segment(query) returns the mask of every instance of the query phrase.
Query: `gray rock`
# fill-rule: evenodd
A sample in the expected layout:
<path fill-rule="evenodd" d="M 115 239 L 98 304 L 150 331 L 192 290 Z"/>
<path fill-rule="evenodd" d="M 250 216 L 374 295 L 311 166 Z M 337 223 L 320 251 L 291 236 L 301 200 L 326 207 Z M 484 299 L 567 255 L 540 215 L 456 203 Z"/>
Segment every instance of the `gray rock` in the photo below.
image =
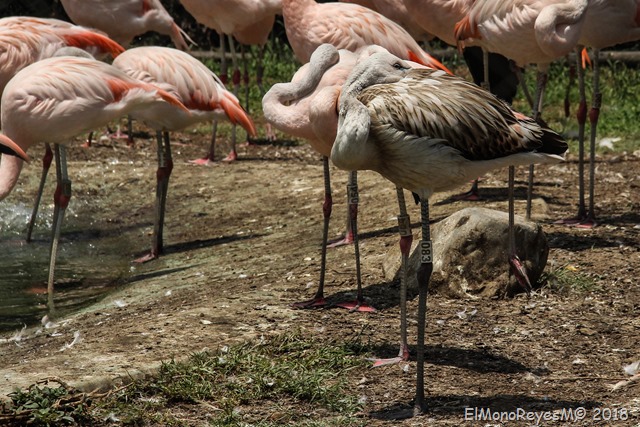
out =
<path fill-rule="evenodd" d="M 428 288 L 453 297 L 500 297 L 513 295 L 524 291 L 513 277 L 509 278 L 508 247 L 508 213 L 484 208 L 466 208 L 431 226 L 434 258 L 434 270 Z M 546 265 L 549 249 L 547 239 L 540 225 L 515 216 L 516 251 L 527 271 L 531 282 L 534 288 Z M 396 245 L 388 254 L 383 263 L 383 267 L 388 280 L 398 277 L 400 264 L 400 252 Z M 416 273 L 420 263 L 419 251 L 414 250 L 421 237 L 414 232 L 414 242 L 409 263 L 408 289 L 417 289 Z"/>

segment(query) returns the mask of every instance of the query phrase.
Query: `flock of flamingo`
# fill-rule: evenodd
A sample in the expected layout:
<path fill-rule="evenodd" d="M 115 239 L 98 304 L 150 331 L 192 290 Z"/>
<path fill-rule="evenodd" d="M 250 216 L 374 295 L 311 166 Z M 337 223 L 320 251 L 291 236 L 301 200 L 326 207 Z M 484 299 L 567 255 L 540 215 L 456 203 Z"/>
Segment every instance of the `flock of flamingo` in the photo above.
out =
<path fill-rule="evenodd" d="M 51 305 L 57 247 L 65 211 L 71 197 L 71 181 L 67 172 L 65 147 L 74 137 L 130 114 L 156 131 L 158 156 L 156 211 L 152 248 L 140 261 L 148 261 L 162 254 L 162 233 L 172 159 L 169 134 L 199 122 L 227 120 L 255 136 L 255 125 L 237 98 L 241 75 L 236 59 L 234 39 L 242 45 L 258 45 L 260 59 L 277 14 L 282 14 L 290 46 L 302 66 L 289 82 L 277 83 L 266 92 L 262 88 L 263 68 L 259 60 L 258 81 L 263 95 L 263 113 L 268 123 L 284 133 L 306 139 L 323 158 L 325 184 L 324 221 L 321 275 L 314 298 L 293 305 L 298 308 L 325 306 L 323 285 L 332 201 L 328 160 L 349 173 L 349 232 L 342 243 L 355 242 L 358 293 L 356 301 L 340 304 L 350 310 L 373 311 L 363 300 L 357 246 L 357 170 L 374 170 L 396 185 L 400 212 L 398 219 L 402 260 L 401 331 L 399 357 L 375 362 L 380 365 L 409 359 L 406 325 L 406 268 L 412 237 L 403 192 L 409 189 L 421 204 L 422 236 L 420 243 L 416 392 L 412 412 L 417 415 L 426 411 L 424 386 L 424 344 L 427 286 L 433 268 L 428 199 L 433 193 L 452 189 L 496 168 L 510 167 L 510 214 L 509 260 L 513 273 L 527 292 L 531 286 L 515 251 L 513 231 L 513 167 L 561 161 L 568 144 L 540 120 L 548 64 L 575 51 L 580 62 L 586 48 L 594 49 L 592 106 L 588 114 L 582 66 L 578 66 L 581 99 L 577 114 L 580 126 L 580 196 L 577 217 L 561 221 L 589 228 L 596 225 L 594 210 L 594 159 L 596 131 L 601 100 L 597 55 L 600 49 L 640 38 L 640 0 L 355 0 L 320 4 L 313 0 L 179 0 L 199 23 L 219 33 L 223 62 L 219 77 L 187 52 L 192 40 L 180 29 L 158 0 L 60 0 L 73 24 L 59 20 L 19 16 L 0 18 L 0 58 L 1 124 L 0 201 L 14 189 L 31 145 L 45 143 L 42 184 L 54 157 L 57 181 L 48 285 Z M 420 46 L 433 37 L 482 56 L 482 67 L 471 70 L 477 85 L 455 76 Z M 510 108 L 520 67 L 536 64 L 539 76 L 530 118 Z M 125 49 L 135 36 L 151 30 L 170 36 L 176 48 L 154 46 Z M 584 165 L 584 130 L 588 115 L 591 125 L 589 205 L 585 205 Z M 233 54 L 232 92 L 227 90 L 226 36 Z M 199 165 L 214 161 L 215 125 L 212 146 Z M 237 159 L 233 149 L 226 160 Z M 508 68 L 510 59 L 519 68 Z"/>

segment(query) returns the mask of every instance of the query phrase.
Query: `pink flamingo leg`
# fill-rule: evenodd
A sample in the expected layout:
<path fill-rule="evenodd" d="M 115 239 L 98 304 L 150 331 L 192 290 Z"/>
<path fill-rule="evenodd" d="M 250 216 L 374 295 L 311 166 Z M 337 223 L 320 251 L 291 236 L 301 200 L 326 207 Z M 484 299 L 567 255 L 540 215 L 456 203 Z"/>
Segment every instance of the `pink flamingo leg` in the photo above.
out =
<path fill-rule="evenodd" d="M 602 99 L 602 95 L 599 89 L 599 49 L 594 49 L 593 74 L 593 91 L 592 106 L 589 115 L 591 129 L 590 136 L 589 188 L 589 208 L 586 218 L 577 225 L 576 227 L 590 229 L 598 225 L 595 215 L 595 206 L 594 202 L 595 196 L 595 163 L 596 135 L 597 127 Z"/>
<path fill-rule="evenodd" d="M 26 241 L 31 243 L 33 230 L 35 223 L 44 187 L 46 180 L 53 158 L 53 153 L 49 143 L 45 143 L 45 153 L 42 160 L 42 172 L 31 216 L 28 225 Z"/>
<path fill-rule="evenodd" d="M 356 261 L 357 297 L 355 301 L 336 304 L 339 307 L 347 309 L 350 311 L 367 312 L 374 312 L 377 310 L 366 303 L 363 298 L 359 250 L 357 224 L 357 208 L 358 202 L 357 173 L 356 171 L 351 171 L 349 178 L 349 183 L 347 187 L 347 192 L 349 196 L 349 201 L 351 221 L 351 225 L 354 237 L 354 245 Z"/>
<path fill-rule="evenodd" d="M 401 271 L 400 278 L 401 282 L 400 301 L 400 308 L 401 312 L 400 317 L 401 322 L 400 329 L 400 347 L 398 356 L 393 358 L 385 359 L 378 359 L 374 361 L 373 367 L 376 367 L 394 364 L 409 360 L 409 351 L 407 339 L 407 286 L 408 262 L 413 239 L 410 223 L 410 218 L 406 211 L 406 204 L 403 189 L 399 187 L 396 187 L 398 201 L 400 212 L 398 219 L 398 226 L 400 237 L 401 263 Z"/>
<path fill-rule="evenodd" d="M 332 198 L 330 180 L 330 172 L 328 160 L 328 157 L 323 156 L 323 168 L 325 192 L 325 199 L 323 205 L 323 238 L 321 258 L 321 268 L 318 288 L 314 297 L 309 300 L 292 304 L 292 307 L 299 309 L 325 307 L 327 303 L 324 297 L 324 286 L 326 267 L 327 244 L 330 218 L 332 210 Z"/>
<path fill-rule="evenodd" d="M 60 234 L 65 212 L 71 197 L 71 180 L 68 178 L 65 147 L 55 143 L 56 174 L 57 180 L 57 186 L 54 195 L 54 213 L 52 227 L 52 231 L 53 235 L 50 250 L 50 259 L 48 281 L 47 291 L 48 295 L 48 307 L 51 312 L 55 311 L 53 295 L 54 291 L 54 283 L 55 267 Z"/>
<path fill-rule="evenodd" d="M 169 180 L 173 167 L 169 137 L 168 132 L 163 132 L 157 131 L 158 157 L 158 168 L 156 174 L 157 179 L 154 228 L 152 246 L 151 251 L 146 255 L 135 260 L 136 263 L 144 263 L 158 258 L 163 252 L 163 229 Z"/>

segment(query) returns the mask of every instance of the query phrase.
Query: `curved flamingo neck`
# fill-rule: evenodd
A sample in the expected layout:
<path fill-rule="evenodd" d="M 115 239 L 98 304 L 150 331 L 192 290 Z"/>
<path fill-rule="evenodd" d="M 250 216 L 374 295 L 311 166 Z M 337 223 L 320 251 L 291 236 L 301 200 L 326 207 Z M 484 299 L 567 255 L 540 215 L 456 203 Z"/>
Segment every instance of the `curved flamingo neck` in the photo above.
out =
<path fill-rule="evenodd" d="M 24 162 L 21 158 L 11 155 L 5 155 L 0 156 L 0 200 L 2 200 L 8 196 L 16 185 L 19 176 Z"/>
<path fill-rule="evenodd" d="M 588 5 L 588 0 L 572 0 L 567 2 L 551 5 L 544 8 L 540 13 L 535 23 L 535 28 L 536 38 L 541 49 L 548 55 L 554 58 L 566 55 L 573 50 L 580 37 L 582 26 L 586 18 L 586 13 Z"/>

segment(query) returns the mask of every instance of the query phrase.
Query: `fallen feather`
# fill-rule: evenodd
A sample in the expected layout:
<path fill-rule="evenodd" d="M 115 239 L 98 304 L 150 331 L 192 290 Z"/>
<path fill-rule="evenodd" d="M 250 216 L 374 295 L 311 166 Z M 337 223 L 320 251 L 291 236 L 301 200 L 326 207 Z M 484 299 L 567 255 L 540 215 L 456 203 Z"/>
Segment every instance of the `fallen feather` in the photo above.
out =
<path fill-rule="evenodd" d="M 60 350 L 60 351 L 64 351 L 72 347 L 76 344 L 81 341 L 81 338 L 80 331 L 75 331 L 74 334 L 74 338 L 72 342 L 64 345 Z"/>

